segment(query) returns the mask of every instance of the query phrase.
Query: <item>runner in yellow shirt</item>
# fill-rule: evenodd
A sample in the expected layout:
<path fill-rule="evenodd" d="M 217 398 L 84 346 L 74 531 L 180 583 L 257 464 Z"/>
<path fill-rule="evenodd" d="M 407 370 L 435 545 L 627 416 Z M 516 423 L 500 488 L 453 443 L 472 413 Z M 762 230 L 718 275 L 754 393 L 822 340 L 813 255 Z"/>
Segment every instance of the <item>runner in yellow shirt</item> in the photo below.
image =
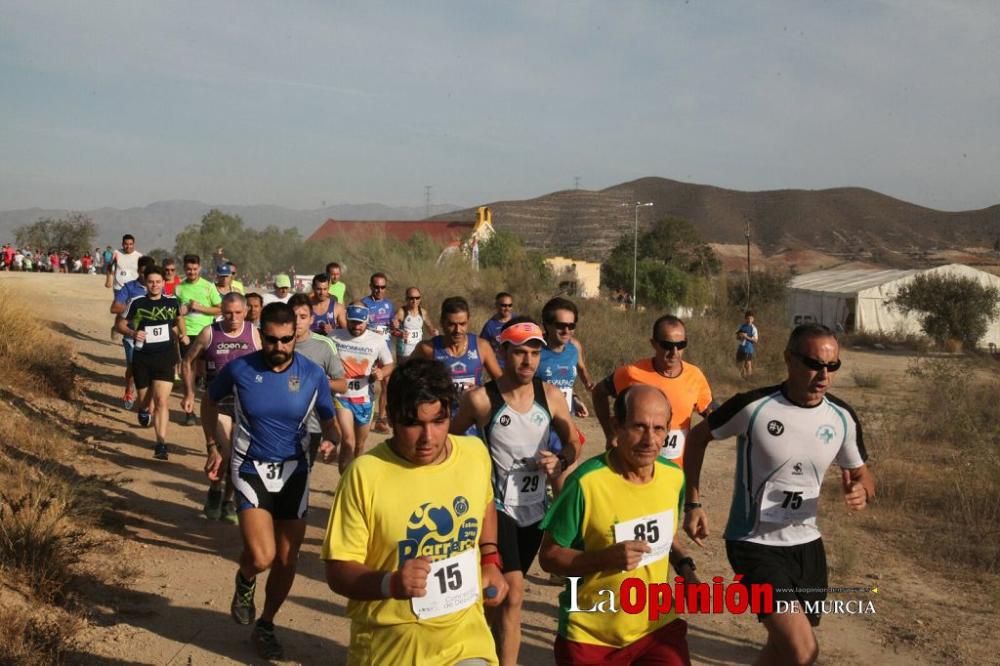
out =
<path fill-rule="evenodd" d="M 440 664 L 467 666 L 497 664 L 496 648 L 484 615 L 484 605 L 499 606 L 507 592 L 496 544 L 496 516 L 490 479 L 491 467 L 488 449 L 476 438 L 447 435 L 454 392 L 450 373 L 442 363 L 427 359 L 410 359 L 395 371 L 388 382 L 387 409 L 393 435 L 349 466 L 336 492 L 321 553 L 331 589 L 349 598 L 347 612 L 352 622 L 348 664 Z"/>

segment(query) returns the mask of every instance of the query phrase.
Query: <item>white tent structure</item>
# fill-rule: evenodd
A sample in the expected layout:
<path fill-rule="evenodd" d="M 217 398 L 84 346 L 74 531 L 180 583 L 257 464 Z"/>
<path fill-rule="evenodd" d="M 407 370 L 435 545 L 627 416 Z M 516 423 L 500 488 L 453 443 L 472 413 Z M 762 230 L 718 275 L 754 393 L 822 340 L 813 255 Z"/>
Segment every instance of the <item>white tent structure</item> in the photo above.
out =
<path fill-rule="evenodd" d="M 1000 277 L 960 264 L 950 264 L 924 270 L 883 270 L 879 269 L 825 270 L 797 276 L 790 281 L 788 288 L 788 311 L 792 326 L 812 321 L 824 324 L 838 330 L 892 334 L 921 334 L 919 319 L 915 314 L 905 315 L 888 303 L 902 287 L 912 281 L 917 274 L 942 274 L 973 278 L 984 285 L 1000 288 Z M 1000 318 L 993 320 L 986 334 L 979 344 L 985 347 L 989 342 L 1000 346 Z"/>

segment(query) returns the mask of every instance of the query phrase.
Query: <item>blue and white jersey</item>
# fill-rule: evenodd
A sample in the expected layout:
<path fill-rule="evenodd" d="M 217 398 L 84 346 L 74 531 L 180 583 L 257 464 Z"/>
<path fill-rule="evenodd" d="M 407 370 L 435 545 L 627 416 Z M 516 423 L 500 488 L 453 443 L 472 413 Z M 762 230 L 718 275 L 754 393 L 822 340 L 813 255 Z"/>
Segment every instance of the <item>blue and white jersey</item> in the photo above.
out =
<path fill-rule="evenodd" d="M 572 402 L 573 390 L 577 376 L 579 359 L 579 351 L 575 344 L 568 342 L 560 352 L 555 352 L 546 346 L 542 348 L 540 360 L 535 376 L 548 383 L 555 385 L 563 395 L 571 412 L 573 408 Z"/>
<path fill-rule="evenodd" d="M 307 422 L 314 409 L 321 421 L 334 418 L 334 409 L 326 373 L 321 367 L 300 354 L 295 353 L 291 363 L 283 372 L 275 372 L 265 362 L 263 352 L 255 352 L 227 363 L 210 385 L 208 391 L 209 396 L 215 403 L 230 395 L 235 397 L 234 412 L 232 470 L 242 472 L 257 473 L 254 462 L 283 462 L 289 460 L 306 461 L 309 444 Z"/>
<path fill-rule="evenodd" d="M 448 367 L 458 398 L 465 392 L 482 384 L 482 375 L 484 367 L 478 352 L 477 336 L 470 333 L 467 337 L 466 351 L 460 356 L 452 356 L 447 349 L 444 336 L 437 336 L 432 339 L 433 358 L 444 363 Z M 457 401 L 454 408 L 457 410 Z"/>
<path fill-rule="evenodd" d="M 739 333 L 743 333 L 749 338 L 758 338 L 758 333 L 756 325 L 744 323 L 739 328 L 737 332 Z M 748 339 L 742 339 L 739 344 L 739 349 L 745 353 L 752 354 L 755 352 L 755 343 Z"/>
<path fill-rule="evenodd" d="M 391 325 L 394 319 L 395 313 L 395 307 L 391 301 L 387 299 L 374 300 L 371 296 L 367 296 L 362 299 L 362 303 L 369 309 L 368 322 L 367 329 L 381 335 L 389 342 Z"/>
<path fill-rule="evenodd" d="M 724 538 L 774 546 L 788 546 L 808 543 L 821 537 L 816 518 L 821 486 L 828 467 L 834 462 L 844 469 L 854 469 L 862 466 L 867 458 L 860 423 L 854 411 L 844 402 L 828 393 L 820 403 L 811 407 L 798 406 L 788 398 L 780 384 L 736 395 L 706 417 L 714 439 L 737 436 L 737 465 L 733 499 Z"/>

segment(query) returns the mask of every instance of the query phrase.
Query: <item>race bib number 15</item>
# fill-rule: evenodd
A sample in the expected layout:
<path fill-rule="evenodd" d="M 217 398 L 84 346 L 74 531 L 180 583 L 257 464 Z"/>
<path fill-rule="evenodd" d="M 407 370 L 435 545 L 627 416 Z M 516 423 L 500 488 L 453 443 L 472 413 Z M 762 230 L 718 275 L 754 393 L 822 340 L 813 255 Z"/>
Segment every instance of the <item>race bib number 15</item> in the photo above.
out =
<path fill-rule="evenodd" d="M 411 609 L 420 620 L 429 619 L 456 612 L 474 604 L 480 598 L 478 567 L 477 548 L 470 548 L 457 555 L 432 563 L 430 573 L 427 580 L 427 595 L 411 598 Z"/>

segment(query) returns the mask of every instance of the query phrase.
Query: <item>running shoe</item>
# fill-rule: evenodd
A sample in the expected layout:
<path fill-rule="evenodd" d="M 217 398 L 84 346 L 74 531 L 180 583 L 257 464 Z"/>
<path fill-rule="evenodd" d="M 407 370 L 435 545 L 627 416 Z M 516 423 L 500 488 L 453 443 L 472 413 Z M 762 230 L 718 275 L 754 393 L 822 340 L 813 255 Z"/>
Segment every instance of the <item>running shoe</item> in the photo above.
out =
<path fill-rule="evenodd" d="M 209 520 L 219 520 L 222 515 L 223 494 L 221 489 L 213 489 L 209 488 L 208 494 L 206 502 L 203 508 L 204 514 Z"/>
<path fill-rule="evenodd" d="M 372 427 L 372 431 L 378 434 L 390 434 L 392 431 L 388 425 L 386 420 L 381 418 L 376 421 L 374 426 Z"/>
<path fill-rule="evenodd" d="M 125 409 L 130 410 L 134 407 L 135 401 L 135 395 L 131 390 L 126 390 L 123 396 L 123 405 Z"/>
<path fill-rule="evenodd" d="M 153 458 L 160 460 L 168 460 L 168 448 L 166 443 L 161 442 L 154 445 L 154 451 Z"/>
<path fill-rule="evenodd" d="M 251 635 L 252 641 L 259 656 L 264 659 L 271 660 L 278 660 L 283 658 L 283 649 L 280 643 L 275 636 L 274 625 L 270 622 L 265 625 L 259 620 L 255 625 Z"/>
<path fill-rule="evenodd" d="M 238 515 L 234 501 L 227 501 L 222 503 L 221 520 L 233 524 L 238 524 Z"/>
<path fill-rule="evenodd" d="M 252 623 L 255 617 L 255 606 L 254 602 L 256 579 L 248 585 L 245 585 L 239 572 L 237 570 L 235 581 L 235 588 L 233 598 L 231 604 L 231 614 L 235 622 L 242 625 L 248 625 Z"/>
<path fill-rule="evenodd" d="M 194 412 L 186 412 L 185 417 L 184 426 L 193 426 L 197 425 L 197 419 Z"/>
<path fill-rule="evenodd" d="M 137 414 L 138 423 L 141 427 L 146 428 L 150 426 L 152 422 L 152 416 L 148 410 L 140 410 Z"/>

